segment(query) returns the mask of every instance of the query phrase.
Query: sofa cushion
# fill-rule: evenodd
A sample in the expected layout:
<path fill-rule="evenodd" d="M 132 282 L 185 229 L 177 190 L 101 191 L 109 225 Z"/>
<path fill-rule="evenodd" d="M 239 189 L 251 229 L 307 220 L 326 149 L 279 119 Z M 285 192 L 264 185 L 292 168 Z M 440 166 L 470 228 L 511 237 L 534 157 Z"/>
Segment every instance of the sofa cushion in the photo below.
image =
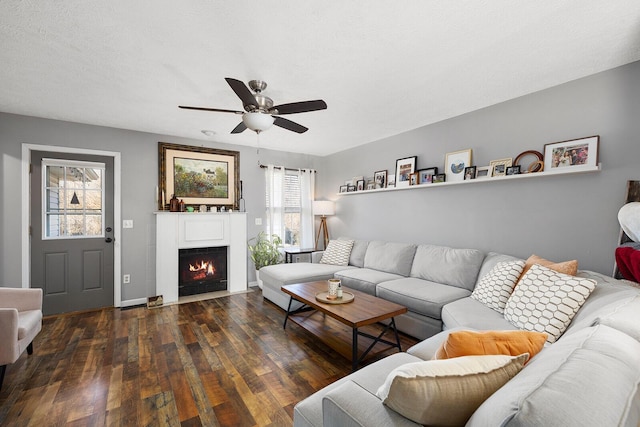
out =
<path fill-rule="evenodd" d="M 548 333 L 547 341 L 553 343 L 562 335 L 577 312 L 596 286 L 596 282 L 590 279 L 585 279 L 556 272 L 540 265 L 534 264 L 522 278 L 507 302 L 504 313 L 505 319 L 522 329 Z"/>
<path fill-rule="evenodd" d="M 526 353 L 532 358 L 541 351 L 546 342 L 547 334 L 530 331 L 472 331 L 464 330 L 450 333 L 447 338 L 441 345 L 434 357 L 436 359 L 446 359 L 463 356 L 476 355 L 510 355 L 514 356 Z"/>
<path fill-rule="evenodd" d="M 470 292 L 468 290 L 416 278 L 404 278 L 396 280 L 383 282 L 377 285 L 376 293 L 378 297 L 403 305 L 410 311 L 437 319 L 441 319 L 441 312 L 444 305 L 456 300 L 470 296 Z"/>
<path fill-rule="evenodd" d="M 473 249 L 455 249 L 441 246 L 427 245 L 421 245 L 417 248 L 410 274 L 411 277 L 419 278 L 434 282 L 466 289 L 472 291 L 476 282 L 480 268 L 484 259 L 484 255 L 481 251 Z"/>
<path fill-rule="evenodd" d="M 376 285 L 382 282 L 400 279 L 404 277 L 399 275 L 371 269 L 365 268 L 352 268 L 354 269 L 343 270 L 335 274 L 335 278 L 341 279 L 342 285 L 348 288 L 355 289 L 372 295 L 376 295 Z"/>
<path fill-rule="evenodd" d="M 603 324 L 623 332 L 639 341 L 640 341 L 640 295 L 636 295 L 635 297 L 622 303 L 612 311 L 597 318 L 594 324 Z"/>
<path fill-rule="evenodd" d="M 602 325 L 585 328 L 546 347 L 515 377 L 483 403 L 469 420 L 468 426 L 561 426 L 565 427 L 602 426 L 637 426 L 640 421 L 640 398 L 638 394 L 640 383 L 640 343 L 624 333 Z"/>
<path fill-rule="evenodd" d="M 329 392 L 339 387 L 348 381 L 352 381 L 372 394 L 375 394 L 378 389 L 385 381 L 389 373 L 398 366 L 422 360 L 406 353 L 395 353 L 371 364 L 360 370 L 355 372 L 332 383 L 296 404 L 294 408 L 294 426 L 299 427 L 323 426 L 322 402 L 323 397 Z"/>
<path fill-rule="evenodd" d="M 349 262 L 350 256 L 354 242 L 353 240 L 331 240 L 323 253 L 320 264 L 327 264 L 343 266 L 347 266 Z"/>
<path fill-rule="evenodd" d="M 339 266 L 327 264 L 303 263 L 293 263 L 289 264 L 279 264 L 264 267 L 260 269 L 260 277 L 266 285 L 268 284 L 279 290 L 283 285 L 321 280 L 326 280 L 333 277 L 336 272 L 347 269 L 354 268 L 349 266 Z"/>
<path fill-rule="evenodd" d="M 494 252 L 490 252 L 486 254 L 478 275 L 478 281 L 491 271 L 498 263 L 503 262 L 507 262 L 520 260 L 522 259 L 512 256 Z"/>
<path fill-rule="evenodd" d="M 372 241 L 368 245 L 364 259 L 364 267 L 377 270 L 400 275 L 406 277 L 409 275 L 415 252 L 416 246 L 412 244 L 398 243 L 393 243 L 378 241 Z"/>
<path fill-rule="evenodd" d="M 518 279 L 519 279 L 525 264 L 524 261 L 517 260 L 515 261 L 503 262 L 496 264 L 491 271 L 478 281 L 471 297 L 500 313 L 504 313 L 504 308 L 508 299 L 511 295 Z"/>
<path fill-rule="evenodd" d="M 463 425 L 484 401 L 520 371 L 528 358 L 528 353 L 518 356 L 467 356 L 443 360 L 424 361 L 406 364 L 393 370 L 376 393 L 383 403 L 414 422 L 427 425 Z"/>
<path fill-rule="evenodd" d="M 443 329 L 462 328 L 472 328 L 478 330 L 517 330 L 517 327 L 505 319 L 503 315 L 487 307 L 483 304 L 469 297 L 454 301 L 444 306 L 442 312 Z"/>
<path fill-rule="evenodd" d="M 522 273 L 523 278 L 532 265 L 541 265 L 557 272 L 569 275 L 576 275 L 578 267 L 578 263 L 577 260 L 573 260 L 561 262 L 557 262 L 551 261 L 533 254 L 526 261 L 526 263 Z"/>
<path fill-rule="evenodd" d="M 357 240 L 351 239 L 344 237 L 340 237 L 339 240 L 353 240 L 354 242 L 349 261 L 349 265 L 357 267 L 364 267 L 364 259 L 369 242 L 364 240 Z"/>

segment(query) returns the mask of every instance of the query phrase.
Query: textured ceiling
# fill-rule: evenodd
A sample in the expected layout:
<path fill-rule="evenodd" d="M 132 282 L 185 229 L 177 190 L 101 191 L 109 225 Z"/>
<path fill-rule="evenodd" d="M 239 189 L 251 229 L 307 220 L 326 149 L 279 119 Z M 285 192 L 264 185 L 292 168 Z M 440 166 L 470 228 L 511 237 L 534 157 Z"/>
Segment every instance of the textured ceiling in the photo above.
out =
<path fill-rule="evenodd" d="M 328 103 L 328 110 L 285 116 L 311 129 L 302 135 L 275 127 L 261 134 L 260 146 L 324 156 L 605 70 L 640 59 L 640 2 L 636 0 L 601 0 L 385 1 L 373 0 L 312 2 L 295 0 L 267 1 L 105 1 L 1 0 L 0 9 L 0 111 L 227 143 L 256 146 L 256 133 L 229 134 L 239 121 L 238 115 L 179 110 L 177 104 L 241 110 L 241 103 L 223 78 L 262 79 L 269 84 L 265 92 L 276 104 L 322 98 Z M 211 138 L 200 133 L 203 128 L 217 132 Z"/>

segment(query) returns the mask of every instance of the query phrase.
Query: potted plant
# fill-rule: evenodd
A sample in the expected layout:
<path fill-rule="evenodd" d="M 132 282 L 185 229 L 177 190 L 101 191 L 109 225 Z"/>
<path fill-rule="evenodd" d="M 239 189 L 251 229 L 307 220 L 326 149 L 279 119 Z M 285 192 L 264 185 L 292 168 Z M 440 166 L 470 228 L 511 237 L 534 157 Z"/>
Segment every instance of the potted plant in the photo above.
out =
<path fill-rule="evenodd" d="M 278 248 L 282 246 L 282 241 L 280 237 L 274 234 L 270 236 L 264 232 L 261 231 L 257 236 L 249 240 L 249 246 L 250 256 L 255 266 L 256 272 L 256 278 L 260 289 L 262 289 L 263 284 L 259 277 L 259 271 L 262 267 L 270 265 L 278 264 L 282 262 L 282 255 Z"/>

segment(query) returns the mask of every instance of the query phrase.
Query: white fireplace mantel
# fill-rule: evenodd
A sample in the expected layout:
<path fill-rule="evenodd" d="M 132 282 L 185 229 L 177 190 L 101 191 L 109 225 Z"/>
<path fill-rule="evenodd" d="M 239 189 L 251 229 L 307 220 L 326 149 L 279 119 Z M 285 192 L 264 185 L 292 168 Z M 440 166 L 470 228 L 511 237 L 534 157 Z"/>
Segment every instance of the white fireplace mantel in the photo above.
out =
<path fill-rule="evenodd" d="M 156 213 L 156 295 L 163 295 L 164 304 L 178 301 L 178 253 L 180 249 L 228 246 L 228 252 L 228 292 L 247 291 L 247 246 L 246 213 L 235 212 L 225 213 L 208 212 L 204 213 L 181 213 L 161 211 Z"/>

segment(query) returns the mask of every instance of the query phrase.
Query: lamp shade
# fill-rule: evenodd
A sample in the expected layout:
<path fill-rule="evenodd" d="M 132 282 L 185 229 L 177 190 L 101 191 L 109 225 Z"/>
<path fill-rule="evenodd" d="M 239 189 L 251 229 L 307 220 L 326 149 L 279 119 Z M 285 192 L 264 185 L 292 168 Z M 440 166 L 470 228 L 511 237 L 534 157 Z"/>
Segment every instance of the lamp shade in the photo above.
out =
<path fill-rule="evenodd" d="M 335 202 L 331 201 L 313 201 L 313 211 L 314 215 L 319 216 L 326 216 L 335 215 Z"/>
<path fill-rule="evenodd" d="M 247 128 L 256 132 L 261 132 L 269 129 L 273 125 L 274 121 L 274 117 L 269 114 L 265 113 L 255 112 L 248 112 L 243 114 L 242 119 Z"/>
<path fill-rule="evenodd" d="M 640 202 L 631 202 L 622 206 L 618 213 L 618 219 L 622 229 L 627 235 L 630 238 L 635 242 L 640 242 Z"/>

